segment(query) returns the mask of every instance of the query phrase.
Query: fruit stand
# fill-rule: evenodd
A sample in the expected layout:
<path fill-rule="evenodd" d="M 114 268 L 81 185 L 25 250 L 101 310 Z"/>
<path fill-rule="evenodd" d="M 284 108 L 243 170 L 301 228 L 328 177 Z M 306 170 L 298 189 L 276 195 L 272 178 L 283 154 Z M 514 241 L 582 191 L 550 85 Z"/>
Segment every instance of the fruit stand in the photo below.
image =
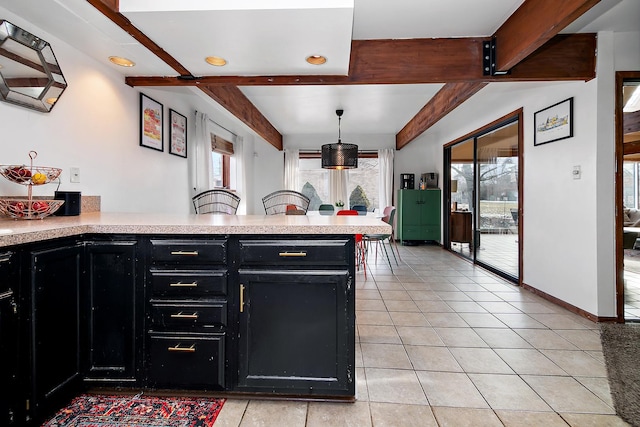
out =
<path fill-rule="evenodd" d="M 9 181 L 19 184 L 26 185 L 28 189 L 27 199 L 15 198 L 4 198 L 0 199 L 0 213 L 11 218 L 18 219 L 42 219 L 52 214 L 61 207 L 64 201 L 60 200 L 46 199 L 34 199 L 32 193 L 33 186 L 43 185 L 58 179 L 62 169 L 43 166 L 33 166 L 33 160 L 38 156 L 35 151 L 29 151 L 30 165 L 4 165 L 0 166 L 0 174 Z"/>

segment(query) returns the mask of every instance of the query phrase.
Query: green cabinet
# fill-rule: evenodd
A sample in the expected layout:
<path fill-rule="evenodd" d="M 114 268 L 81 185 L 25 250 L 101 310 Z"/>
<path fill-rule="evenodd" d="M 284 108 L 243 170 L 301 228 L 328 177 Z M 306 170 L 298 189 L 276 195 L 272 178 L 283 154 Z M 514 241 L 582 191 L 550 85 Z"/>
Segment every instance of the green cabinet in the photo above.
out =
<path fill-rule="evenodd" d="M 401 241 L 424 241 L 428 240 L 439 241 L 441 234 L 441 191 L 438 189 L 429 189 L 427 190 L 398 190 L 397 195 L 397 220 L 396 227 L 397 239 Z"/>

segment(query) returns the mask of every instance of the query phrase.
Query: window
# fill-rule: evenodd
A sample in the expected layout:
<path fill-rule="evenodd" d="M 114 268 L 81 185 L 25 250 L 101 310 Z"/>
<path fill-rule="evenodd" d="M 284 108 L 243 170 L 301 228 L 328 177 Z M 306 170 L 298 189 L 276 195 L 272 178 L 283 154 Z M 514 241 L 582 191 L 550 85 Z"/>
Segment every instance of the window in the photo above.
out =
<path fill-rule="evenodd" d="M 640 208 L 638 203 L 639 195 L 640 162 L 630 161 L 625 161 L 623 165 L 623 203 L 626 208 L 636 209 Z"/>
<path fill-rule="evenodd" d="M 346 208 L 359 204 L 365 204 L 370 212 L 379 207 L 379 165 L 377 153 L 359 153 L 358 168 L 348 170 L 348 184 L 347 188 L 348 200 L 343 200 Z M 298 177 L 301 187 L 300 191 L 311 199 L 309 210 L 318 210 L 319 204 L 330 204 L 334 198 L 331 194 L 329 182 L 329 169 L 321 169 L 321 158 L 319 153 L 310 153 L 300 152 Z"/>
<path fill-rule="evenodd" d="M 212 175 L 213 177 L 212 188 L 222 188 L 231 189 L 233 185 L 231 181 L 232 156 L 234 152 L 232 143 L 212 133 L 211 136 L 211 144 L 212 154 L 211 158 L 212 164 Z"/>

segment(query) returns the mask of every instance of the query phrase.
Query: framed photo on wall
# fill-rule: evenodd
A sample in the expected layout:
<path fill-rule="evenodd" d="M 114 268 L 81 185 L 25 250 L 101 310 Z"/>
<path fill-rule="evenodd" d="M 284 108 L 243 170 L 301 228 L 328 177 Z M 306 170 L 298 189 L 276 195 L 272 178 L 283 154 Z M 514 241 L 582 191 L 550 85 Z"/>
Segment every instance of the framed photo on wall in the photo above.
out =
<path fill-rule="evenodd" d="M 534 125 L 535 129 L 534 138 L 534 146 L 573 137 L 573 97 L 572 97 L 539 111 L 534 114 Z"/>
<path fill-rule="evenodd" d="M 163 105 L 142 93 L 140 95 L 140 145 L 146 147 L 160 151 L 163 151 Z"/>
<path fill-rule="evenodd" d="M 172 109 L 169 109 L 169 132 L 170 138 L 169 153 L 186 158 L 187 156 L 187 118 Z"/>

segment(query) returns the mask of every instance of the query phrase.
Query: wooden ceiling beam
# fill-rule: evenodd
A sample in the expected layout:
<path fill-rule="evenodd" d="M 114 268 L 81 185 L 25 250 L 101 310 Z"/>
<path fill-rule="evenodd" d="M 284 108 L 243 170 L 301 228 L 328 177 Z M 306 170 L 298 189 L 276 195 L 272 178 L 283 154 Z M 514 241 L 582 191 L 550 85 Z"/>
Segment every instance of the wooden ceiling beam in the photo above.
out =
<path fill-rule="evenodd" d="M 263 86 L 386 84 L 415 84 L 475 81 L 493 82 L 500 81 L 526 81 L 589 80 L 595 77 L 596 34 L 575 34 L 571 35 L 559 35 L 514 68 L 506 75 L 484 76 L 482 72 L 482 43 L 487 39 L 477 38 L 444 39 L 380 40 L 367 40 L 353 41 L 349 76 L 322 75 L 286 76 L 231 76 L 173 77 L 134 76 L 124 79 L 129 86 L 187 86 L 210 85 Z"/>
<path fill-rule="evenodd" d="M 283 149 L 282 135 L 277 130 L 237 87 L 232 85 L 222 86 L 221 85 L 209 86 L 198 86 L 202 91 L 252 129 L 266 141 L 279 150 Z"/>
<path fill-rule="evenodd" d="M 633 112 L 623 113 L 623 134 L 633 133 L 636 132 L 640 132 L 640 111 Z"/>
<path fill-rule="evenodd" d="M 230 85 L 214 87 L 201 86 L 200 89 L 268 142 L 279 150 L 283 150 L 282 136 L 275 128 L 238 88 Z M 118 0 L 86 0 L 104 15 L 166 63 L 182 76 L 191 76 L 191 73 L 174 58 L 136 27 L 123 15 L 119 13 L 119 7 Z"/>
<path fill-rule="evenodd" d="M 525 0 L 522 4 L 500 27 L 494 34 L 496 54 L 496 70 L 501 71 L 508 71 L 546 43 L 568 25 L 600 1 L 601 0 Z"/>
<path fill-rule="evenodd" d="M 398 150 L 402 148 L 414 139 L 480 90 L 487 85 L 487 82 L 464 82 L 460 83 L 447 83 L 436 94 L 404 127 L 396 136 L 396 149 Z"/>

